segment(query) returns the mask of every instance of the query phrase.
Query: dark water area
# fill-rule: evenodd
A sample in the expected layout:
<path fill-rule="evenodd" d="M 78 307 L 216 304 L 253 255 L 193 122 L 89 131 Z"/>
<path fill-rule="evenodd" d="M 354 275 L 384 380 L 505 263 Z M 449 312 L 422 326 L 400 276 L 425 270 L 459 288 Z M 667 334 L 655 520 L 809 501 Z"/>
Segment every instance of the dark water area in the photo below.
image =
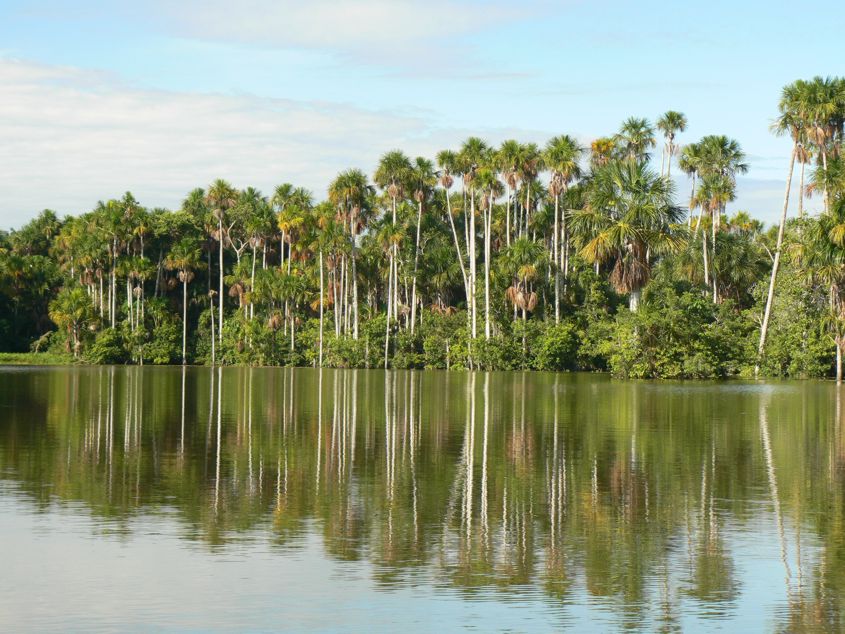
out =
<path fill-rule="evenodd" d="M 555 631 L 843 631 L 845 611 L 845 434 L 842 389 L 829 382 L 628 382 L 587 374 L 400 372 L 293 369 L 78 367 L 0 369 L 0 631 L 110 631 L 162 629 L 180 631 Z"/>

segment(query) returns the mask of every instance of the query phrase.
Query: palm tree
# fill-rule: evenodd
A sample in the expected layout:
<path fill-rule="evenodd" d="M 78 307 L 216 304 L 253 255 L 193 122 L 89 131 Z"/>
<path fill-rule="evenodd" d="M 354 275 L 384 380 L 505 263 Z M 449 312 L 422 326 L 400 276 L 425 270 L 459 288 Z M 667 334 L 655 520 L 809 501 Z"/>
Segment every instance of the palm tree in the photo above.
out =
<path fill-rule="evenodd" d="M 582 244 L 580 254 L 589 263 L 614 261 L 610 281 L 616 292 L 629 294 L 629 306 L 632 312 L 638 309 L 642 290 L 649 280 L 652 263 L 648 254 L 659 255 L 678 251 L 683 245 L 684 239 L 676 224 L 682 217 L 682 211 L 672 203 L 673 187 L 668 178 L 658 176 L 643 161 L 623 160 L 612 162 L 595 173 L 586 208 L 573 213 L 572 222 Z"/>
<path fill-rule="evenodd" d="M 360 170 L 354 169 L 340 173 L 328 188 L 329 200 L 337 207 L 337 219 L 341 223 L 343 230 L 348 232 L 351 267 L 351 272 L 343 278 L 348 281 L 351 277 L 352 287 L 353 338 L 358 340 L 359 330 L 358 287 L 357 272 L 357 242 L 358 236 L 367 226 L 372 205 L 370 203 L 374 188 L 369 184 L 366 174 Z M 349 303 L 346 290 L 350 285 L 346 282 L 343 297 L 344 303 L 347 307 Z"/>
<path fill-rule="evenodd" d="M 653 128 L 646 118 L 630 117 L 623 122 L 619 132 L 615 137 L 617 147 L 622 156 L 643 161 L 649 158 L 649 149 L 655 146 L 656 142 Z"/>
<path fill-rule="evenodd" d="M 807 238 L 810 248 L 805 250 L 803 263 L 813 279 L 828 289 L 828 311 L 825 321 L 836 347 L 836 382 L 841 382 L 842 376 L 843 351 L 845 351 L 845 197 L 837 197 L 827 212 L 822 213 L 818 220 L 809 225 Z"/>
<path fill-rule="evenodd" d="M 457 157 L 458 166 L 461 173 L 465 190 L 469 189 L 470 203 L 468 214 L 465 207 L 464 211 L 467 222 L 466 226 L 467 234 L 467 251 L 469 262 L 469 273 L 468 286 L 469 294 L 467 298 L 470 311 L 471 335 L 472 340 L 477 337 L 477 259 L 475 218 L 476 214 L 476 188 L 473 181 L 477 170 L 491 162 L 492 153 L 488 145 L 478 137 L 471 137 L 465 140 Z"/>
<path fill-rule="evenodd" d="M 491 243 L 493 208 L 496 199 L 505 191 L 494 170 L 488 167 L 478 169 L 473 183 L 477 191 L 481 192 L 480 205 L 482 212 L 482 220 L 485 278 L 484 282 L 485 292 L 485 339 L 489 340 L 491 333 L 490 283 L 492 254 Z"/>
<path fill-rule="evenodd" d="M 738 142 L 723 135 L 708 135 L 699 140 L 700 158 L 698 173 L 701 183 L 701 190 L 696 196 L 697 204 L 707 210 L 711 220 L 712 250 L 715 255 L 717 235 L 727 202 L 734 199 L 737 174 L 746 173 L 748 169 L 744 154 Z M 714 302 L 718 301 L 718 284 L 715 276 L 711 276 Z M 707 253 L 706 234 L 704 240 L 704 252 Z"/>
<path fill-rule="evenodd" d="M 218 178 L 208 189 L 206 196 L 206 202 L 212 210 L 213 215 L 217 222 L 217 231 L 216 238 L 218 242 L 219 264 L 218 309 L 218 340 L 222 346 L 223 317 L 223 309 L 224 295 L 223 291 L 224 275 L 224 257 L 223 253 L 225 236 L 227 232 L 224 228 L 225 213 L 237 202 L 237 191 L 226 181 Z"/>
<path fill-rule="evenodd" d="M 676 134 L 685 130 L 687 125 L 687 120 L 685 115 L 679 112 L 670 110 L 659 117 L 656 123 L 657 129 L 661 131 L 664 135 L 665 142 L 661 170 L 661 175 L 664 175 L 664 163 L 665 165 L 665 173 L 667 177 L 671 177 L 671 166 L 672 158 L 677 148 L 674 143 Z"/>
<path fill-rule="evenodd" d="M 692 180 L 692 186 L 689 200 L 688 211 L 688 228 L 692 229 L 692 213 L 696 192 L 696 187 L 699 170 L 701 166 L 701 146 L 696 143 L 692 143 L 685 146 L 682 150 L 679 159 L 679 168 Z M 697 224 L 696 233 L 698 229 Z"/>
<path fill-rule="evenodd" d="M 580 160 L 583 150 L 573 137 L 565 135 L 555 137 L 549 140 L 544 151 L 543 161 L 545 165 L 551 172 L 549 191 L 554 198 L 553 243 L 553 268 L 555 272 L 555 321 L 559 324 L 560 316 L 560 300 L 561 270 L 565 280 L 568 273 L 568 251 L 569 235 L 566 220 L 566 213 L 560 214 L 560 194 L 565 194 L 572 180 L 580 176 Z"/>
<path fill-rule="evenodd" d="M 596 169 L 607 165 L 612 158 L 616 151 L 617 143 L 616 139 L 612 137 L 601 137 L 596 139 L 591 143 L 590 150 L 590 163 L 593 169 Z"/>
<path fill-rule="evenodd" d="M 179 279 L 183 286 L 183 317 L 182 362 L 184 366 L 187 361 L 186 351 L 187 347 L 187 287 L 194 276 L 193 270 L 198 266 L 201 255 L 196 241 L 191 238 L 184 238 L 172 248 L 165 264 L 169 270 L 177 270 Z"/>
<path fill-rule="evenodd" d="M 424 206 L 429 199 L 437 180 L 433 163 L 422 157 L 416 157 L 409 178 L 409 184 L 413 191 L 413 197 L 417 204 L 418 209 L 417 216 L 411 301 L 411 335 L 415 330 L 417 299 L 417 280 L 421 247 L 421 229 Z"/>
<path fill-rule="evenodd" d="M 391 199 L 392 211 L 392 224 L 396 226 L 397 218 L 397 200 L 403 196 L 411 168 L 410 160 L 399 149 L 387 153 L 381 158 L 373 179 L 377 186 L 385 190 Z M 387 311 L 385 349 L 385 357 L 389 348 L 389 341 L 391 325 L 391 320 L 398 318 L 399 305 L 398 298 L 399 292 L 398 285 L 398 245 L 394 244 L 390 254 L 390 279 L 388 285 L 391 291 L 387 298 Z"/>
<path fill-rule="evenodd" d="M 772 126 L 773 132 L 779 136 L 787 134 L 791 137 L 793 143 L 790 157 L 783 203 L 769 285 L 757 353 L 757 360 L 755 364 L 755 377 L 759 372 L 759 366 L 764 350 L 773 301 L 775 285 L 779 267 L 795 160 L 799 153 L 799 148 L 803 132 L 804 123 L 800 115 L 800 88 L 794 83 L 784 87 L 779 105 L 780 115 Z M 803 199 L 803 191 L 798 195 Z"/>
<path fill-rule="evenodd" d="M 74 356 L 78 358 L 81 347 L 81 331 L 94 317 L 94 310 L 90 299 L 82 287 L 65 287 L 49 305 L 49 317 L 59 328 L 66 329 L 70 337 L 69 346 Z"/>
<path fill-rule="evenodd" d="M 519 179 L 519 173 L 518 166 L 521 149 L 520 142 L 511 139 L 503 141 L 495 155 L 495 166 L 501 174 L 504 180 L 506 190 L 505 194 L 506 198 L 506 228 L 505 232 L 506 240 L 506 246 L 510 246 L 511 240 L 511 192 L 516 190 Z"/>

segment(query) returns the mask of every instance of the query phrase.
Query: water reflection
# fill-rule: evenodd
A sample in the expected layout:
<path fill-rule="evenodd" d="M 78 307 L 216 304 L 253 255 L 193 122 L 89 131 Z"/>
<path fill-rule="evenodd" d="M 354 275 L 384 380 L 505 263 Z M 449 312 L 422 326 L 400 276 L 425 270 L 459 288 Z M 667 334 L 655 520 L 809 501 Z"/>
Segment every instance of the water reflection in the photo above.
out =
<path fill-rule="evenodd" d="M 596 605 L 613 614 L 619 626 L 672 631 L 703 619 L 733 619 L 751 613 L 783 630 L 841 629 L 845 594 L 845 454 L 840 388 L 826 383 L 728 384 L 625 383 L 588 375 L 440 373 L 229 368 L 111 368 L 5 371 L 0 386 L 0 455 L 2 475 L 47 512 L 57 503 L 81 502 L 115 531 L 128 533 L 128 519 L 166 509 L 178 515 L 186 538 L 218 551 L 256 531 L 267 536 L 281 556 L 318 535 L 328 559 L 372 565 L 377 587 L 398 588 L 423 584 L 473 597 L 490 592 L 503 601 L 538 595 L 547 606 Z"/>

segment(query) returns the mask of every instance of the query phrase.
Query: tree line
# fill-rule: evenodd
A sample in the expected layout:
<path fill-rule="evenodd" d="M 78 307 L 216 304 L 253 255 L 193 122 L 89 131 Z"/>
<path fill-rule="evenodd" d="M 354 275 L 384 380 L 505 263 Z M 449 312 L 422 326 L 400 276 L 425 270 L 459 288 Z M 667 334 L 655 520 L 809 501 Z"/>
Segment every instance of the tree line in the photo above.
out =
<path fill-rule="evenodd" d="M 681 112 L 667 111 L 655 121 L 631 117 L 614 133 L 583 146 L 572 135 L 555 136 L 543 146 L 508 139 L 495 148 L 476 136 L 432 159 L 389 151 L 371 176 L 357 168 L 341 172 L 329 185 L 324 199 L 286 182 L 269 194 L 219 180 L 190 192 L 177 211 L 144 207 L 131 193 L 99 203 L 92 211 L 63 219 L 47 209 L 21 229 L 0 235 L 0 349 L 53 351 L 94 363 L 181 363 L 497 369 L 608 370 L 626 377 L 700 377 L 742 375 L 841 376 L 845 326 L 845 171 L 840 151 L 845 115 L 845 79 L 818 77 L 794 82 L 783 88 L 772 130 L 793 140 L 779 226 L 767 228 L 741 211 L 727 211 L 736 198 L 736 177 L 749 169 L 740 142 L 719 134 L 682 144 L 687 119 Z M 688 176 L 689 194 L 675 191 L 673 169 Z M 806 197 L 821 199 L 822 212 L 812 217 L 804 212 Z M 797 212 L 789 216 L 789 200 L 797 198 Z M 798 164 L 798 193 L 791 191 Z"/>

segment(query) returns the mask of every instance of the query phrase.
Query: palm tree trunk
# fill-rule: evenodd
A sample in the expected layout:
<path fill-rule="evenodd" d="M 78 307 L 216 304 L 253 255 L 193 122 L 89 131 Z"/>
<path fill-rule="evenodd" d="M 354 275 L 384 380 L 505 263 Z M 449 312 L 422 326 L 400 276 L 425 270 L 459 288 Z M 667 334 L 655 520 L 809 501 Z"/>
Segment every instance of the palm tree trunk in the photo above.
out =
<path fill-rule="evenodd" d="M 759 373 L 759 368 L 764 350 L 767 335 L 767 331 L 770 318 L 775 286 L 781 254 L 792 179 L 794 166 L 796 155 L 796 146 L 794 145 L 790 160 L 784 200 L 777 238 L 774 258 L 768 291 L 766 305 L 762 323 L 755 367 L 755 378 Z"/>
<path fill-rule="evenodd" d="M 510 246 L 510 234 L 511 230 L 510 215 L 511 206 L 510 193 L 510 187 L 506 176 L 505 180 L 506 190 L 506 246 Z"/>
<path fill-rule="evenodd" d="M 693 171 L 692 178 L 692 184 L 689 204 L 688 207 L 688 228 L 691 229 L 692 227 L 692 213 L 694 202 L 695 196 L 697 175 Z M 696 238 L 697 236 L 698 230 L 700 223 L 700 218 L 696 225 Z"/>
<path fill-rule="evenodd" d="M 556 325 L 560 323 L 560 280 L 559 267 L 560 255 L 559 251 L 560 241 L 559 218 L 559 195 L 555 193 L 553 241 L 553 255 L 552 259 L 553 263 L 554 279 L 554 298 L 555 320 Z"/>
<path fill-rule="evenodd" d="M 393 262 L 391 256 L 391 260 L 389 263 L 389 267 L 387 297 L 387 314 L 385 336 L 384 359 L 384 369 L 388 368 L 389 343 L 390 335 L 390 327 L 392 307 L 393 283 Z"/>
<path fill-rule="evenodd" d="M 250 304 L 249 319 L 252 320 L 254 316 L 254 287 L 255 279 L 256 257 L 256 245 L 253 240 L 252 251 L 251 280 L 250 281 L 250 297 L 251 295 Z"/>
<path fill-rule="evenodd" d="M 714 210 L 711 214 L 712 251 L 711 270 L 712 292 L 712 297 L 713 303 L 718 303 L 718 292 L 716 268 L 715 257 L 716 259 L 716 241 L 717 229 L 716 214 L 722 215 L 719 210 Z"/>
<path fill-rule="evenodd" d="M 630 292 L 629 301 L 629 310 L 632 312 L 637 312 L 640 304 L 642 291 L 641 289 L 637 289 Z"/>
<path fill-rule="evenodd" d="M 224 274 L 223 241 L 222 215 L 218 220 L 219 268 L 218 304 L 218 340 L 222 346 L 223 314 L 223 302 L 224 298 L 223 293 Z"/>
<path fill-rule="evenodd" d="M 210 293 L 209 295 L 210 305 L 211 331 L 211 363 L 212 367 L 216 364 L 215 333 L 214 306 L 213 297 Z"/>
<path fill-rule="evenodd" d="M 413 274 L 411 300 L 411 324 L 410 329 L 413 336 L 415 329 L 416 314 L 417 296 L 416 292 L 417 284 L 418 264 L 420 252 L 420 244 L 421 222 L 423 204 L 421 200 L 418 203 L 418 209 L 416 233 L 416 241 Z"/>
<path fill-rule="evenodd" d="M 320 284 L 320 296 L 319 300 L 320 304 L 319 313 L 319 367 L 322 368 L 323 362 L 323 343 L 324 321 L 324 310 L 323 306 L 324 300 L 324 278 L 323 255 L 322 249 L 320 249 L 319 254 Z"/>
<path fill-rule="evenodd" d="M 489 340 L 491 335 L 490 304 L 490 278 L 491 240 L 492 200 L 492 191 L 490 197 L 485 219 L 483 217 L 484 225 L 485 281 L 485 339 Z"/>
<path fill-rule="evenodd" d="M 710 285 L 709 268 L 708 245 L 707 236 L 707 232 L 704 230 L 702 238 L 703 246 L 702 250 L 704 271 L 704 285 Z"/>
<path fill-rule="evenodd" d="M 469 244 L 468 252 L 470 264 L 470 280 L 471 302 L 471 336 L 473 340 L 477 337 L 477 312 L 476 289 L 477 272 L 476 249 L 475 242 L 476 238 L 475 219 L 475 191 L 473 187 L 470 192 Z"/>
<path fill-rule="evenodd" d="M 798 204 L 798 215 L 799 219 L 803 219 L 804 213 L 804 207 L 803 209 L 804 202 L 805 162 L 801 160 L 799 189 Z"/>
<path fill-rule="evenodd" d="M 183 331 L 182 354 L 182 362 L 183 366 L 186 365 L 186 351 L 187 329 L 187 271 L 182 270 L 183 278 Z"/>

